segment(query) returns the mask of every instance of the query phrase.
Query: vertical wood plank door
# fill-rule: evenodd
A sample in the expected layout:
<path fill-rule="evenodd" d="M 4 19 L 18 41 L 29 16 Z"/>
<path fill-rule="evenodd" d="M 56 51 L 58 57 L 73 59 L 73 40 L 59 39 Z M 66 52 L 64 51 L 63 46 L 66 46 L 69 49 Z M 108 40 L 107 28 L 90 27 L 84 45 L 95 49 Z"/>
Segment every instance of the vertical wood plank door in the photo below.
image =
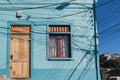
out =
<path fill-rule="evenodd" d="M 11 27 L 11 34 L 10 38 L 11 36 L 10 43 L 10 78 L 13 79 L 11 78 L 18 79 L 24 79 L 22 78 L 28 79 L 30 75 L 30 44 L 29 46 L 30 42 L 30 36 L 29 34 L 30 30 L 29 28 L 31 27 L 25 26 L 28 28 L 22 27 L 24 26 L 20 26 L 16 27 L 15 26 Z M 27 31 L 25 32 L 21 32 L 26 30 L 23 29 L 27 29 Z M 21 29 L 18 29 L 19 28 Z"/>

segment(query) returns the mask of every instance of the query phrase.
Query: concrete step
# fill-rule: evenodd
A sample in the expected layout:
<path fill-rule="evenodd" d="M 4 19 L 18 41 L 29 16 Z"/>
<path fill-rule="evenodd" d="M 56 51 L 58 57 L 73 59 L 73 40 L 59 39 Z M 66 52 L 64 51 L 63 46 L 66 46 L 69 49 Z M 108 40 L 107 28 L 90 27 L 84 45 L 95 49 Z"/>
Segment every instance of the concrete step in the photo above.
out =
<path fill-rule="evenodd" d="M 31 80 L 29 79 L 7 79 L 10 80 Z"/>
<path fill-rule="evenodd" d="M 0 74 L 0 80 L 31 80 L 29 79 L 10 79 L 6 77 L 8 76 L 1 74 Z"/>
<path fill-rule="evenodd" d="M 8 80 L 6 75 L 0 75 L 0 80 Z"/>

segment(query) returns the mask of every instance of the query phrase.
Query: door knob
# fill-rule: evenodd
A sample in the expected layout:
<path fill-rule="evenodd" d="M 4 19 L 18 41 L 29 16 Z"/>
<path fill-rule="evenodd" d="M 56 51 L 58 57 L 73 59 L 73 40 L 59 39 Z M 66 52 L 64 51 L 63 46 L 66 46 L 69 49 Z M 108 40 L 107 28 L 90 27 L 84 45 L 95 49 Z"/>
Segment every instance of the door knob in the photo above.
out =
<path fill-rule="evenodd" d="M 12 61 L 13 58 L 13 55 L 10 56 Z"/>
<path fill-rule="evenodd" d="M 9 68 L 12 69 L 12 67 Z"/>

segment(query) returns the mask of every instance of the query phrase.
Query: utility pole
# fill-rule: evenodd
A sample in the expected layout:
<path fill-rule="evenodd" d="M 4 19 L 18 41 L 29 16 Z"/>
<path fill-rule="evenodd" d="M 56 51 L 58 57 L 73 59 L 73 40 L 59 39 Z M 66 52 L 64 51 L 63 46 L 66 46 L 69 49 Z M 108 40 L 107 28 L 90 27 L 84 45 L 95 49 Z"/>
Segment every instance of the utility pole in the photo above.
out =
<path fill-rule="evenodd" d="M 99 76 L 98 75 L 99 72 L 97 71 L 99 70 L 98 67 L 98 37 L 97 24 L 96 11 L 96 0 L 94 0 L 93 3 L 93 8 L 94 22 L 94 34 L 95 48 L 95 60 L 96 74 L 96 80 L 98 80 Z"/>

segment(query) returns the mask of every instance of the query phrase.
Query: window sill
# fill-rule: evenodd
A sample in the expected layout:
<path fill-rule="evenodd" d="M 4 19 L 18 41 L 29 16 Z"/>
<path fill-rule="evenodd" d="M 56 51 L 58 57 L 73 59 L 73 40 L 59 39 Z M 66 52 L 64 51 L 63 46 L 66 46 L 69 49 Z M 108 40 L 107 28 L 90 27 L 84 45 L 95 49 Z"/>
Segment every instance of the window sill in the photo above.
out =
<path fill-rule="evenodd" d="M 71 58 L 48 58 L 49 61 L 71 61 L 73 59 Z"/>

